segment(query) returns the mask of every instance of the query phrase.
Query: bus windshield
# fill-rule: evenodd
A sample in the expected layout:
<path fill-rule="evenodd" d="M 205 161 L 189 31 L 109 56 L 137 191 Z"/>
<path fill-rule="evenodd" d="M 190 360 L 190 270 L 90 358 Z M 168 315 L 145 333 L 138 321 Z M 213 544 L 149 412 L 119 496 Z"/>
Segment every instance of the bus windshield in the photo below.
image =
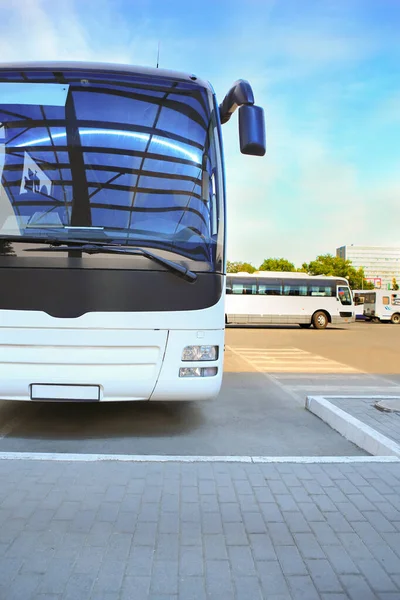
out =
<path fill-rule="evenodd" d="M 66 241 L 76 238 L 152 248 L 174 253 L 176 259 L 183 258 L 207 263 L 209 269 L 222 270 L 223 211 L 222 172 L 218 134 L 211 92 L 198 84 L 165 78 L 79 70 L 14 72 L 0 71 L 0 243 L 6 244 L 6 240 L 25 237 Z"/>
<path fill-rule="evenodd" d="M 344 286 L 338 286 L 338 296 L 340 300 L 343 305 L 351 305 L 352 303 L 352 299 L 351 295 L 350 290 L 348 287 Z"/>

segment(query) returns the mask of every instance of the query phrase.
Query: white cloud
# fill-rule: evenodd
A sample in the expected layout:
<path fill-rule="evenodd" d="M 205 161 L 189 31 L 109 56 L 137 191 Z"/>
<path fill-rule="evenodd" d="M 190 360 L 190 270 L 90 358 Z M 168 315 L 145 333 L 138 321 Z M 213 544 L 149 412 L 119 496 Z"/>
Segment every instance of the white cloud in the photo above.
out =
<path fill-rule="evenodd" d="M 267 155 L 263 159 L 242 156 L 231 148 L 236 144 L 234 126 L 229 133 L 228 153 L 232 156 L 227 160 L 228 198 L 228 255 L 230 260 L 246 260 L 258 266 L 268 256 L 285 257 L 299 265 L 314 258 L 318 254 L 335 252 L 336 248 L 344 244 L 400 244 L 400 236 L 398 229 L 400 186 L 395 175 L 391 181 L 378 181 L 371 185 L 369 178 L 354 165 L 338 158 L 338 153 L 333 151 L 322 135 L 318 136 L 317 132 L 292 132 L 286 113 L 270 102 L 270 126 L 267 130 Z"/>
<path fill-rule="evenodd" d="M 84 30 L 78 20 L 73 7 L 72 3 L 57 3 L 57 11 L 52 14 L 45 9 L 45 2 L 38 0 L 26 0 L 22 3 L 6 4 L 3 9 L 6 15 L 1 25 L 0 50 L 2 61 L 37 60 L 76 60 L 78 56 L 91 54 L 85 38 Z"/>
<path fill-rule="evenodd" d="M 112 4 L 102 0 L 80 2 L 76 0 L 67 0 L 55 2 L 51 0 L 25 0 L 12 4 L 4 0 L 0 4 L 4 18 L 0 24 L 0 53 L 2 62 L 51 60 L 58 61 L 90 61 L 114 63 L 146 64 L 155 63 L 157 44 L 157 40 L 152 37 L 151 30 L 146 19 L 138 16 L 133 33 L 121 14 L 113 10 Z"/>

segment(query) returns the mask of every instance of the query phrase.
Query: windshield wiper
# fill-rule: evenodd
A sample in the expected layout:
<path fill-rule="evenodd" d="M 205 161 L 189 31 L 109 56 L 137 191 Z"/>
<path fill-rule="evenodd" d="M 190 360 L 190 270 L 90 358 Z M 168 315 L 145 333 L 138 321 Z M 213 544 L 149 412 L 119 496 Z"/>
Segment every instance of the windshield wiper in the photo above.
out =
<path fill-rule="evenodd" d="M 104 243 L 89 243 L 83 240 L 72 240 L 68 242 L 52 240 L 42 241 L 50 246 L 39 248 L 25 248 L 24 251 L 39 252 L 56 252 L 75 251 L 83 252 L 89 254 L 104 253 L 130 255 L 141 255 L 162 265 L 175 274 L 190 282 L 197 281 L 197 274 L 176 262 L 169 260 L 140 247 L 129 247 Z M 37 242 L 40 240 L 34 240 Z"/>

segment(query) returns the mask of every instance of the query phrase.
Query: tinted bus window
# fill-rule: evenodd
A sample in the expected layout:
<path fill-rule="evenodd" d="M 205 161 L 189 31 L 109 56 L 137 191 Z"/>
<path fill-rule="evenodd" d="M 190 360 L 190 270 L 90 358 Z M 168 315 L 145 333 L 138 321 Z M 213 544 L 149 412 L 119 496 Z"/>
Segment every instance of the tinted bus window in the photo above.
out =
<path fill-rule="evenodd" d="M 279 279 L 262 280 L 258 279 L 258 294 L 263 295 L 282 295 L 282 283 Z"/>
<path fill-rule="evenodd" d="M 309 295 L 312 296 L 323 296 L 327 297 L 328 296 L 330 297 L 335 295 L 333 287 L 325 285 L 310 285 L 309 288 Z"/>
<path fill-rule="evenodd" d="M 307 296 L 307 285 L 303 285 L 295 283 L 293 284 L 284 284 L 283 287 L 283 295 L 294 296 Z"/>
<path fill-rule="evenodd" d="M 226 282 L 226 294 L 232 294 L 232 279 L 227 277 Z"/>
<path fill-rule="evenodd" d="M 248 279 L 232 279 L 232 294 L 242 294 L 249 295 L 256 294 L 257 288 L 256 281 Z"/>

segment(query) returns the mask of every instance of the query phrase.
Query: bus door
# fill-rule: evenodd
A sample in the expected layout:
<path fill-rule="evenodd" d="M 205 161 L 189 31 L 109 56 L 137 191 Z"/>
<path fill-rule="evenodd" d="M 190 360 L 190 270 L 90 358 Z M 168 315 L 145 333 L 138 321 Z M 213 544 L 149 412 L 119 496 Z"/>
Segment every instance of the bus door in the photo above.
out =
<path fill-rule="evenodd" d="M 376 292 L 367 292 L 364 296 L 364 314 L 366 317 L 371 318 L 375 316 L 376 308 Z"/>
<path fill-rule="evenodd" d="M 354 305 L 355 309 L 355 314 L 356 318 L 360 319 L 363 318 L 364 314 L 364 304 L 365 296 L 363 292 L 353 292 Z"/>
<path fill-rule="evenodd" d="M 351 293 L 349 287 L 340 285 L 337 288 L 337 296 L 339 299 L 342 305 L 347 306 L 352 306 L 353 303 Z"/>

